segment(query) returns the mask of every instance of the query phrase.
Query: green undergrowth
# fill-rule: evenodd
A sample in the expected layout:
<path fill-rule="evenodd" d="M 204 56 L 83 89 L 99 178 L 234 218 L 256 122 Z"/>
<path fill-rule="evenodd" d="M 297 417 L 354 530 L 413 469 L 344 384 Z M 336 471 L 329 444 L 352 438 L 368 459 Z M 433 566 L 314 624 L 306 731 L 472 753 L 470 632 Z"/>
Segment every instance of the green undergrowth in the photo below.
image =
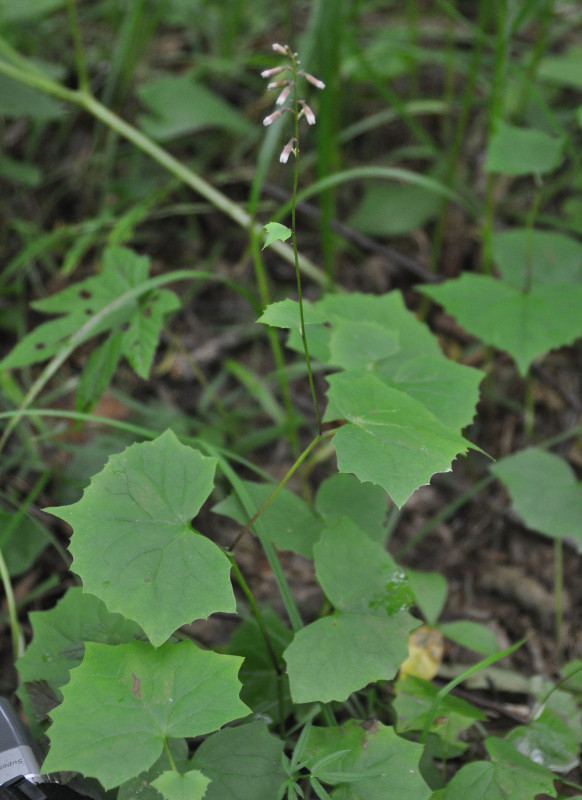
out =
<path fill-rule="evenodd" d="M 574 344 L 582 334 L 582 249 L 579 219 L 582 56 L 562 35 L 569 13 L 548 2 L 480 4 L 471 13 L 450 2 L 421 3 L 315 2 L 296 19 L 265 4 L 203 2 L 139 0 L 128 5 L 33 0 L 19 6 L 0 1 L 0 110 L 16 146 L 0 156 L 0 174 L 11 186 L 0 322 L 12 341 L 0 360 L 3 473 L 0 566 L 21 704 L 37 737 L 50 743 L 42 771 L 96 778 L 108 798 L 152 800 L 298 800 L 452 800 L 575 796 L 582 723 L 582 666 L 564 642 L 564 556 L 581 550 L 581 481 L 555 445 L 580 437 L 579 420 L 545 440 L 537 436 L 534 379 L 551 350 Z M 416 491 L 471 452 L 486 466 L 458 505 L 497 479 L 524 525 L 554 542 L 555 658 L 553 674 L 524 676 L 528 705 L 502 729 L 476 700 L 454 691 L 476 676 L 516 675 L 507 665 L 525 641 L 499 642 L 493 630 L 472 620 L 440 619 L 449 593 L 444 575 L 406 567 L 389 542 L 391 525 Z M 374 240 L 425 241 L 425 263 L 402 257 L 416 290 L 346 291 L 350 242 Z M 527 446 L 514 453 L 478 438 L 481 398 L 491 411 L 496 358 L 502 359 L 525 389 L 518 413 Z M 248 359 L 219 352 L 216 369 L 205 371 L 200 351 L 212 341 L 212 309 L 198 326 L 195 348 L 184 335 L 193 308 L 221 303 L 240 309 Z M 438 318 L 435 303 L 451 315 L 482 352 L 477 368 L 447 356 L 428 323 Z M 323 599 L 316 615 L 307 615 L 284 568 L 289 552 L 309 563 Z M 280 599 L 281 613 L 260 601 L 243 556 L 248 538 L 255 537 Z M 480 245 L 473 268 L 449 278 L 450 219 L 460 219 Z M 49 547 L 60 565 L 24 600 L 12 588 Z M 73 194 L 74 181 L 49 166 L 62 142 L 70 142 L 80 208 L 68 218 L 62 196 Z M 181 357 L 196 384 L 195 402 L 160 388 Z M 208 643 L 189 627 L 210 617 L 238 622 L 228 642 Z M 453 678 L 440 673 L 443 639 L 473 653 Z M 302 55 L 279 43 L 268 54 L 255 45 L 273 30 L 294 32 Z M 276 259 L 293 277 L 281 292 L 267 270 Z M 273 176 L 287 187 L 280 204 L 265 201 Z M 306 210 L 319 219 L 319 233 L 304 232 L 298 215 Z M 34 600 L 56 590 L 59 601 L 34 611 Z M 243 248 L 254 276 L 232 267 Z M 400 144 L 386 150 L 383 137 L 393 124 Z M 335 224 L 345 199 L 352 208 L 343 227 Z M 431 73 L 440 75 L 440 93 L 429 94 Z M 436 517 L 415 534 L 419 541 L 437 525 Z M 26 214 L 36 190 L 38 215 Z M 78 131 L 87 147 L 72 152 Z"/>

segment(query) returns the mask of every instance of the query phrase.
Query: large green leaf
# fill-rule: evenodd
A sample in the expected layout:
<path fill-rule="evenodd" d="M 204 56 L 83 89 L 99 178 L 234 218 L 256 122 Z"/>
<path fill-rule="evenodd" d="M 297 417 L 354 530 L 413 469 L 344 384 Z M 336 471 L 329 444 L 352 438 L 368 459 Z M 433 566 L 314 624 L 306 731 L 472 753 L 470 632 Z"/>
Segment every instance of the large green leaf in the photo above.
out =
<path fill-rule="evenodd" d="M 35 309 L 44 313 L 64 315 L 42 324 L 25 336 L 0 363 L 2 369 L 20 367 L 49 359 L 63 348 L 73 334 L 82 329 L 89 319 L 105 311 L 107 307 L 130 289 L 138 287 L 148 278 L 149 260 L 125 248 L 113 247 L 104 251 L 102 272 L 62 291 L 32 304 Z M 164 316 L 179 306 L 179 302 L 175 294 L 167 290 L 157 290 L 133 299 L 112 313 L 104 313 L 102 318 L 78 344 L 105 331 L 114 329 L 122 331 L 121 350 L 137 373 L 144 378 L 148 377 Z"/>
<path fill-rule="evenodd" d="M 409 395 L 391 387 L 374 375 L 349 373 L 334 374 L 327 379 L 330 385 L 328 395 L 330 406 L 323 417 L 326 421 L 345 419 L 351 424 L 342 426 L 332 439 L 337 452 L 338 469 L 343 472 L 352 472 L 362 481 L 369 481 L 384 487 L 396 505 L 401 506 L 420 485 L 427 483 L 435 472 L 447 471 L 458 453 L 466 451 L 468 444 L 461 435 L 442 424 L 424 405 Z"/>
<path fill-rule="evenodd" d="M 274 543 L 280 550 L 290 550 L 311 558 L 314 544 L 319 537 L 322 527 L 322 522 L 301 498 L 284 488 L 278 494 L 261 515 L 261 526 L 259 535 Z M 248 522 L 248 516 L 239 498 L 234 493 L 213 507 L 214 512 L 228 516 L 243 525 Z M 276 486 L 269 484 L 262 484 L 244 480 L 242 483 L 255 508 L 259 509 L 272 493 Z"/>
<path fill-rule="evenodd" d="M 398 566 L 382 545 L 371 540 L 350 518 L 338 518 L 324 531 L 320 540 L 314 547 L 315 566 L 319 582 L 327 596 L 336 609 L 352 612 L 391 616 L 412 605 L 414 598 L 404 571 Z"/>
<path fill-rule="evenodd" d="M 524 520 L 528 527 L 553 538 L 564 538 L 569 537 L 575 540 L 579 551 L 582 552 L 582 531 L 580 523 L 582 516 L 582 483 L 578 482 L 575 473 L 563 459 L 553 454 L 537 448 L 530 448 L 500 460 L 491 467 L 491 471 L 507 486 L 511 495 L 513 508 Z"/>
<path fill-rule="evenodd" d="M 329 767 L 337 774 L 336 787 L 332 793 L 333 800 L 418 800 L 428 800 L 431 792 L 421 775 L 418 765 L 422 752 L 422 746 L 397 736 L 393 729 L 376 722 L 360 722 L 353 720 L 339 727 L 329 728 L 313 727 L 310 732 L 305 755 L 307 766 L 310 770 L 322 759 L 335 753 L 341 754 Z M 347 782 L 341 782 L 341 772 L 348 774 L 360 773 L 363 779 Z"/>
<path fill-rule="evenodd" d="M 422 287 L 421 291 L 443 306 L 448 313 L 452 314 L 465 329 L 485 342 L 510 353 L 515 360 L 521 373 L 525 375 L 532 361 L 554 348 L 569 344 L 582 335 L 582 321 L 579 310 L 582 305 L 582 286 L 578 284 L 557 284 L 534 285 L 527 294 L 489 276 L 465 273 L 460 278 L 448 281 L 438 286 Z"/>
<path fill-rule="evenodd" d="M 497 737 L 490 737 L 484 741 L 492 761 L 479 761 L 463 766 L 446 787 L 442 796 L 444 800 L 508 800 L 532 800 L 536 795 L 544 792 L 552 797 L 557 796 L 553 783 L 555 776 L 546 768 L 535 763 L 514 749 L 511 744 Z"/>
<path fill-rule="evenodd" d="M 282 766 L 283 742 L 270 734 L 265 723 L 256 721 L 233 728 L 226 728 L 207 738 L 197 750 L 192 760 L 192 765 L 212 780 L 203 800 L 258 800 L 276 798 L 278 791 L 286 776 Z"/>
<path fill-rule="evenodd" d="M 325 532 L 314 550 L 316 569 L 320 583 L 337 610 L 333 615 L 320 619 L 297 632 L 284 654 L 287 663 L 292 697 L 295 702 L 329 701 L 343 701 L 353 692 L 374 681 L 393 678 L 398 668 L 408 655 L 408 631 L 419 623 L 405 611 L 413 600 L 405 576 L 381 545 L 373 541 L 348 518 L 337 518 Z"/>
<path fill-rule="evenodd" d="M 191 72 L 179 76 L 168 75 L 141 85 L 138 92 L 141 101 L 147 106 L 150 113 L 140 118 L 140 124 L 148 135 L 160 141 L 166 141 L 176 137 L 190 134 L 203 130 L 216 128 L 230 131 L 239 136 L 248 136 L 257 130 L 237 109 L 226 102 L 218 95 L 202 85 L 195 83 Z"/>
<path fill-rule="evenodd" d="M 378 374 L 388 385 L 405 393 L 422 404 L 444 425 L 454 431 L 462 429 L 472 421 L 479 396 L 479 384 L 483 375 L 476 370 L 446 359 L 441 354 L 436 358 L 430 354 L 424 354 L 404 359 L 398 368 L 391 358 L 378 365 Z M 453 397 L 457 398 L 452 402 Z"/>
<path fill-rule="evenodd" d="M 91 594 L 84 593 L 80 587 L 71 587 L 53 609 L 41 612 L 31 612 L 30 619 L 33 631 L 33 639 L 17 663 L 17 668 L 22 682 L 26 685 L 40 680 L 47 684 L 59 700 L 63 697 L 60 689 L 69 679 L 70 670 L 79 665 L 83 658 L 85 642 L 90 641 L 113 645 L 132 641 L 137 637 L 145 637 L 144 633 L 136 623 L 108 610 L 102 600 Z"/>
<path fill-rule="evenodd" d="M 168 738 L 196 737 L 216 730 L 229 721 L 247 714 L 248 710 L 238 697 L 240 686 L 237 674 L 243 659 L 202 650 L 186 640 L 178 644 L 166 644 L 156 649 L 148 643 L 138 642 L 113 647 L 87 642 L 83 664 L 71 672 L 71 682 L 63 689 L 64 703 L 51 713 L 53 724 L 49 730 L 51 747 L 43 768 L 50 772 L 72 770 L 99 779 L 106 789 L 119 785 L 156 762 Z"/>
<path fill-rule="evenodd" d="M 310 354 L 333 370 L 342 369 L 341 373 L 331 376 L 325 420 L 348 420 L 334 438 L 340 471 L 354 474 L 362 481 L 369 481 L 385 488 L 397 505 L 401 505 L 418 486 L 428 482 L 435 471 L 450 469 L 451 460 L 468 446 L 458 431 L 472 421 L 479 394 L 480 372 L 446 360 L 430 331 L 410 314 L 398 293 L 376 296 L 357 294 L 329 295 L 307 309 L 305 320 Z M 291 329 L 287 345 L 300 352 L 304 352 L 299 333 L 299 315 L 297 304 L 289 300 L 268 307 L 261 318 L 262 322 Z M 407 461 L 404 469 L 399 460 L 404 456 Z"/>
<path fill-rule="evenodd" d="M 354 692 L 376 681 L 392 679 L 408 655 L 408 632 L 419 623 L 405 611 L 390 617 L 362 613 L 339 612 L 318 620 L 299 631 L 285 653 L 291 689 L 291 695 L 295 703 L 344 701 Z"/>
<path fill-rule="evenodd" d="M 111 457 L 103 470 L 92 479 L 81 500 L 70 506 L 46 509 L 71 523 L 75 531 L 70 548 L 74 557 L 73 568 L 82 578 L 86 589 L 104 600 L 108 608 L 139 622 L 154 645 L 160 645 L 181 625 L 197 618 L 204 618 L 217 611 L 234 612 L 236 608 L 230 580 L 230 564 L 227 557 L 215 544 L 192 529 L 190 522 L 212 490 L 215 461 L 180 443 L 169 429 L 154 441 L 131 445 L 122 453 Z"/>

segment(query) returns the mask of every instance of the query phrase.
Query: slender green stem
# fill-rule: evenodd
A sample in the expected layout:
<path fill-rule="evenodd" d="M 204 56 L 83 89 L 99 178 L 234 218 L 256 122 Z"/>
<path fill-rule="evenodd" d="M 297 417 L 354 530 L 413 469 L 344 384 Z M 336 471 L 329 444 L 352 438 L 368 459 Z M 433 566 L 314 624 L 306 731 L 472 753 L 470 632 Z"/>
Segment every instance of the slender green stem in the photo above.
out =
<path fill-rule="evenodd" d="M 283 670 L 278 660 L 261 612 L 249 586 L 248 585 L 232 553 L 226 552 L 235 576 L 238 583 L 246 597 L 252 610 L 264 640 L 275 671 L 279 675 L 283 675 Z"/>
<path fill-rule="evenodd" d="M 275 488 L 271 494 L 251 518 L 239 533 L 234 541 L 228 549 L 229 553 L 233 551 L 242 539 L 249 531 L 257 520 L 273 501 L 284 487 L 288 481 L 314 448 L 323 438 L 332 434 L 334 432 L 330 431 L 323 434 L 318 434 L 315 438 L 300 455 L 277 486 Z"/>
<path fill-rule="evenodd" d="M 262 635 L 274 669 L 277 676 L 277 694 L 279 714 L 279 721 L 281 734 L 284 735 L 285 723 L 285 707 L 282 678 L 285 671 L 279 662 L 261 612 L 252 592 L 240 570 L 233 555 L 227 552 L 227 556 L 230 562 L 235 576 L 250 605 Z"/>
<path fill-rule="evenodd" d="M 298 428 L 295 418 L 295 411 L 293 406 L 283 352 L 277 330 L 267 325 L 267 334 L 277 370 L 277 375 L 287 419 L 289 441 L 294 457 L 299 455 L 299 441 Z M 259 291 L 259 296 L 262 306 L 266 307 L 270 302 L 267 278 L 263 260 L 259 246 L 259 237 L 253 224 L 249 229 L 250 243 L 253 259 L 256 280 Z"/>
<path fill-rule="evenodd" d="M 301 629 L 303 625 L 297 606 L 274 548 L 268 540 L 266 533 L 262 528 L 262 522 L 256 514 L 256 532 L 261 542 L 264 552 L 272 571 L 293 629 L 296 631 Z M 246 513 L 252 515 L 253 503 L 243 483 L 226 459 L 211 445 L 201 440 L 199 447 L 215 457 L 223 474 L 231 484 Z M 232 552 L 232 545 L 228 550 Z"/>
<path fill-rule="evenodd" d="M 14 662 L 24 653 L 25 646 L 24 640 L 18 619 L 17 605 L 12 587 L 9 571 L 1 549 L 0 550 L 0 578 L 4 590 L 10 623 L 13 654 Z"/>
<path fill-rule="evenodd" d="M 166 753 L 172 771 L 178 772 L 178 771 L 169 746 L 168 738 L 164 736 L 164 749 Z"/>
<path fill-rule="evenodd" d="M 298 187 L 300 147 L 299 140 L 299 102 L 297 92 L 297 60 L 295 54 L 291 61 L 292 66 L 293 96 L 294 136 L 295 141 L 294 150 L 294 165 L 291 216 L 291 234 L 297 285 L 297 289 L 300 317 L 300 331 L 304 350 L 307 372 L 316 416 L 318 436 L 322 434 L 322 421 L 314 381 L 310 358 L 305 324 L 300 269 L 296 233 L 296 200 Z"/>
<path fill-rule="evenodd" d="M 75 58 L 77 70 L 78 88 L 87 93 L 90 87 L 88 74 L 86 57 L 81 34 L 75 0 L 67 0 L 67 8 L 74 48 Z"/>

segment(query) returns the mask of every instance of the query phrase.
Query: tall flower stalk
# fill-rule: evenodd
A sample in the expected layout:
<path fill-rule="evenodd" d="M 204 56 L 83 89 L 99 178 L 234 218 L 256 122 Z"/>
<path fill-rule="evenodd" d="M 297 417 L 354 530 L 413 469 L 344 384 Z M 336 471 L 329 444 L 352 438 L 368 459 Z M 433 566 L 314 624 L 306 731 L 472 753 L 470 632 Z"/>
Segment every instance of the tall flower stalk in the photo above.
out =
<path fill-rule="evenodd" d="M 293 136 L 282 149 L 279 159 L 281 163 L 287 163 L 292 154 L 294 158 L 294 165 L 291 212 L 291 238 L 294 258 L 300 319 L 300 330 L 304 351 L 308 376 L 317 421 L 318 435 L 322 434 L 322 422 L 314 382 L 305 327 L 301 279 L 296 233 L 296 199 L 299 175 L 299 126 L 300 120 L 304 117 L 309 125 L 314 125 L 316 121 L 315 114 L 305 100 L 299 97 L 297 85 L 298 78 L 301 76 L 318 89 L 325 89 L 325 84 L 314 76 L 300 69 L 300 61 L 297 54 L 287 45 L 273 44 L 273 50 L 286 57 L 287 64 L 265 70 L 260 74 L 264 79 L 277 78 L 269 83 L 267 88 L 280 90 L 276 102 L 277 109 L 263 120 L 263 125 L 268 126 L 286 113 L 291 113 L 294 127 Z"/>

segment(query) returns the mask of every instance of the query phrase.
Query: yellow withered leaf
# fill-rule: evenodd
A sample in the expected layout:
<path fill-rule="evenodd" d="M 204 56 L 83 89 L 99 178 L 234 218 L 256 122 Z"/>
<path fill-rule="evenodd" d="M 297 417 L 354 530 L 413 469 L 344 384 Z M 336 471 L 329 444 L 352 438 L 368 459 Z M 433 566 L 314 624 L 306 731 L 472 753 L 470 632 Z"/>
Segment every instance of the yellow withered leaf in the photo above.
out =
<path fill-rule="evenodd" d="M 409 656 L 400 668 L 400 677 L 410 675 L 427 680 L 431 680 L 437 674 L 442 661 L 444 650 L 444 642 L 442 633 L 438 629 L 424 625 L 412 631 L 409 637 Z"/>

